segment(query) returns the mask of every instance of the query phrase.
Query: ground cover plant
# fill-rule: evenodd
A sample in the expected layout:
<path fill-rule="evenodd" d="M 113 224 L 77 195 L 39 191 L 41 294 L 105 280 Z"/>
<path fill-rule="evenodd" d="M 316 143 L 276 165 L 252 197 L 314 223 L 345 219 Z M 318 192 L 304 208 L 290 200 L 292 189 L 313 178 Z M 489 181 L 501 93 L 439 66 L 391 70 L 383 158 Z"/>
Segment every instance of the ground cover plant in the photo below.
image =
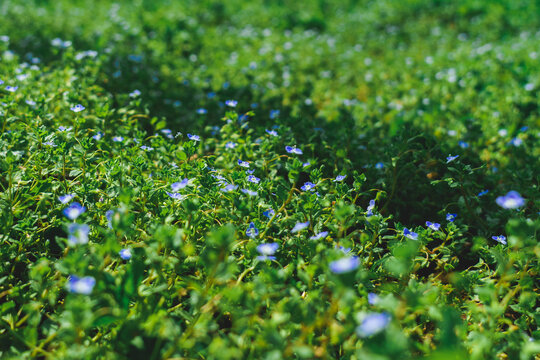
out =
<path fill-rule="evenodd" d="M 219 359 L 343 358 L 360 359 L 537 359 L 540 352 L 538 299 L 540 135 L 540 4 L 536 1 L 311 1 L 307 3 L 219 1 L 35 1 L 0 2 L 0 357 L 8 359 L 175 359 L 186 358 Z"/>

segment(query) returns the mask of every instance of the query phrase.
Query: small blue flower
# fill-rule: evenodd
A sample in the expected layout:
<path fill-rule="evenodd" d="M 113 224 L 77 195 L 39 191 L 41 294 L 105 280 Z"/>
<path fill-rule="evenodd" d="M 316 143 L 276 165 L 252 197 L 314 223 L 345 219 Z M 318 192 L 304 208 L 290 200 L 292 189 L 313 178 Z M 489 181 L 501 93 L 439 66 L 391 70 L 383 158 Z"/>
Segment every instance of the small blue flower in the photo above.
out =
<path fill-rule="evenodd" d="M 45 142 L 42 144 L 48 146 L 53 147 L 57 147 L 56 143 L 55 145 L 53 141 L 48 141 L 46 142 Z"/>
<path fill-rule="evenodd" d="M 375 206 L 375 201 L 373 198 L 372 201 L 371 199 L 367 208 L 366 216 L 368 217 L 373 216 L 373 210 Z"/>
<path fill-rule="evenodd" d="M 504 235 L 500 235 L 498 236 L 492 236 L 492 239 L 504 245 L 507 245 L 506 237 Z"/>
<path fill-rule="evenodd" d="M 378 301 L 379 303 L 380 298 L 377 294 L 373 293 L 368 293 L 368 303 L 371 305 L 375 305 Z"/>
<path fill-rule="evenodd" d="M 225 148 L 230 149 L 234 149 L 237 145 L 237 143 L 233 142 L 228 142 L 225 144 Z"/>
<path fill-rule="evenodd" d="M 211 135 L 213 135 L 214 136 L 218 134 L 221 128 L 218 126 L 213 126 L 212 128 Z"/>
<path fill-rule="evenodd" d="M 191 140 L 196 141 L 200 141 L 200 137 L 201 136 L 197 135 L 190 134 L 188 132 L 187 137 Z"/>
<path fill-rule="evenodd" d="M 128 60 L 138 63 L 141 63 L 143 60 L 143 56 L 141 55 L 134 54 L 130 54 L 127 56 Z"/>
<path fill-rule="evenodd" d="M 322 239 L 328 236 L 329 232 L 328 231 L 324 231 L 310 237 L 311 240 L 317 240 Z"/>
<path fill-rule="evenodd" d="M 417 240 L 418 238 L 418 234 L 409 230 L 408 228 L 404 228 L 403 231 L 403 235 L 408 238 L 413 240 Z"/>
<path fill-rule="evenodd" d="M 288 153 L 291 153 L 301 155 L 303 154 L 302 150 L 296 147 L 297 146 L 290 147 L 292 146 L 286 146 L 285 149 Z"/>
<path fill-rule="evenodd" d="M 189 183 L 189 179 L 185 178 L 180 182 L 176 182 L 170 185 L 173 192 L 177 192 L 181 189 L 185 188 L 188 184 Z"/>
<path fill-rule="evenodd" d="M 366 338 L 381 332 L 386 328 L 389 323 L 391 319 L 390 315 L 386 313 L 374 313 L 376 314 L 371 314 L 365 317 L 360 325 L 357 327 L 356 331 L 359 337 Z"/>
<path fill-rule="evenodd" d="M 270 135 L 276 137 L 278 136 L 278 133 L 274 130 L 270 130 L 266 129 L 265 131 Z"/>
<path fill-rule="evenodd" d="M 308 227 L 310 222 L 308 221 L 307 221 L 303 223 L 301 222 L 297 223 L 291 231 L 291 233 L 296 233 Z"/>
<path fill-rule="evenodd" d="M 489 193 L 489 190 L 485 189 L 487 190 L 480 191 L 477 195 L 479 197 L 483 196 L 488 193 Z"/>
<path fill-rule="evenodd" d="M 254 238 L 259 235 L 259 230 L 258 230 L 253 222 L 250 222 L 250 223 L 247 230 L 246 231 L 246 236 L 251 237 L 249 238 Z"/>
<path fill-rule="evenodd" d="M 141 95 L 141 91 L 140 91 L 137 89 L 133 91 L 134 92 L 129 93 L 129 97 L 133 98 L 137 97 Z"/>
<path fill-rule="evenodd" d="M 247 181 L 252 183 L 257 184 L 260 182 L 260 178 L 258 178 L 253 175 L 249 175 L 247 178 Z"/>
<path fill-rule="evenodd" d="M 85 110 L 85 107 L 80 104 L 78 104 L 70 108 L 70 110 L 77 113 L 78 112 Z"/>
<path fill-rule="evenodd" d="M 342 182 L 346 177 L 346 175 L 339 175 L 332 181 L 337 182 Z"/>
<path fill-rule="evenodd" d="M 316 185 L 310 182 L 305 182 L 303 186 L 301 188 L 302 191 L 313 191 Z"/>
<path fill-rule="evenodd" d="M 458 144 L 460 147 L 464 149 L 469 148 L 469 144 L 468 143 L 463 141 L 459 141 Z"/>
<path fill-rule="evenodd" d="M 446 164 L 447 163 L 449 163 L 459 157 L 459 155 L 455 155 L 455 156 L 450 155 L 446 158 L 447 160 Z"/>
<path fill-rule="evenodd" d="M 219 180 L 219 182 L 224 182 L 222 181 L 226 180 L 222 175 L 216 174 L 218 175 L 210 174 L 212 177 Z M 209 167 L 210 171 L 215 171 L 214 169 L 210 168 Z"/>
<path fill-rule="evenodd" d="M 143 146 L 140 146 L 140 149 L 147 151 L 151 151 L 155 148 L 144 145 L 141 145 Z"/>
<path fill-rule="evenodd" d="M 131 250 L 129 249 L 123 249 L 119 251 L 119 256 L 124 260 L 130 260 L 132 256 Z"/>
<path fill-rule="evenodd" d="M 528 126 L 524 126 L 520 128 L 520 131 L 523 132 L 527 131 L 529 127 Z"/>
<path fill-rule="evenodd" d="M 346 248 L 343 246 L 341 246 L 335 245 L 335 249 L 337 249 L 344 253 L 345 254 L 347 254 L 351 252 L 353 250 L 350 248 Z"/>
<path fill-rule="evenodd" d="M 345 257 L 338 260 L 334 261 L 329 264 L 330 269 L 333 273 L 340 274 L 350 272 L 356 269 L 360 264 L 358 257 L 354 256 L 352 257 Z"/>
<path fill-rule="evenodd" d="M 181 194 L 177 193 L 166 192 L 167 195 L 173 199 L 178 200 L 184 200 L 186 196 Z"/>
<path fill-rule="evenodd" d="M 24 101 L 26 102 L 25 103 L 28 105 L 33 107 L 34 106 L 37 104 L 35 101 L 28 99 Z"/>
<path fill-rule="evenodd" d="M 312 165 L 308 162 L 303 163 L 302 165 L 304 168 L 309 166 Z"/>
<path fill-rule="evenodd" d="M 106 218 L 108 222 L 108 228 L 112 229 L 112 218 L 114 214 L 114 211 L 112 210 L 107 210 L 105 214 Z"/>
<path fill-rule="evenodd" d="M 275 256 L 273 256 L 279 247 L 279 244 L 274 242 L 275 243 L 265 243 L 258 245 L 256 249 L 262 255 L 257 257 L 257 260 L 265 261 L 266 260 L 276 260 Z"/>
<path fill-rule="evenodd" d="M 196 110 L 197 114 L 206 114 L 207 112 L 207 110 L 203 108 L 200 108 Z"/>
<path fill-rule="evenodd" d="M 236 107 L 238 102 L 235 100 L 226 100 L 225 104 L 230 107 Z"/>
<path fill-rule="evenodd" d="M 273 209 L 269 209 L 265 211 L 264 210 L 263 215 L 269 219 L 273 217 L 275 215 L 275 211 Z"/>
<path fill-rule="evenodd" d="M 18 87 L 16 86 L 7 86 L 6 85 L 5 90 L 9 92 L 13 92 L 17 91 Z"/>
<path fill-rule="evenodd" d="M 88 237 L 90 229 L 88 225 L 84 224 L 71 223 L 68 227 L 68 243 L 71 245 L 84 244 L 88 243 Z"/>
<path fill-rule="evenodd" d="M 69 127 L 59 126 L 58 130 L 61 132 L 67 132 L 72 130 L 72 127 Z"/>
<path fill-rule="evenodd" d="M 384 168 L 384 164 L 381 162 L 379 162 L 375 164 L 375 168 L 377 169 L 381 169 Z"/>
<path fill-rule="evenodd" d="M 525 201 L 518 192 L 514 191 L 509 191 L 506 195 L 502 196 L 496 198 L 496 203 L 500 206 L 506 209 L 515 209 L 521 207 L 525 205 Z"/>
<path fill-rule="evenodd" d="M 96 283 L 96 279 L 90 276 L 80 278 L 74 275 L 71 275 L 68 280 L 68 284 L 67 289 L 68 287 L 69 292 L 78 294 L 89 295 L 91 294 L 94 287 Z"/>
<path fill-rule="evenodd" d="M 512 146 L 518 147 L 522 145 L 523 144 L 523 140 L 517 137 L 514 137 L 514 138 L 510 140 L 509 144 L 514 145 Z"/>
<path fill-rule="evenodd" d="M 255 191 L 247 189 L 241 189 L 241 191 L 245 194 L 249 195 L 250 196 L 256 196 L 258 195 L 257 191 Z"/>
<path fill-rule="evenodd" d="M 63 210 L 63 214 L 68 218 L 71 220 L 73 220 L 77 219 L 80 215 L 84 213 L 86 209 L 80 204 L 76 202 L 74 202 L 68 207 Z"/>
<path fill-rule="evenodd" d="M 121 136 L 116 136 L 111 139 L 115 142 L 121 142 L 125 139 Z"/>
<path fill-rule="evenodd" d="M 280 113 L 280 110 L 271 110 L 269 115 L 270 119 L 274 119 L 278 117 L 279 117 Z"/>
<path fill-rule="evenodd" d="M 433 223 L 429 221 L 426 221 L 425 225 L 432 229 L 432 230 L 437 231 L 439 230 L 441 225 L 438 223 Z"/>
<path fill-rule="evenodd" d="M 227 184 L 224 188 L 220 189 L 220 191 L 225 192 L 231 192 L 237 189 L 238 187 L 237 185 L 229 184 Z"/>
<path fill-rule="evenodd" d="M 166 137 L 170 139 L 174 139 L 174 135 L 173 137 L 172 132 L 170 129 L 161 129 L 160 132 L 166 136 Z"/>
<path fill-rule="evenodd" d="M 245 161 L 242 161 L 240 158 L 238 161 L 238 165 L 242 167 L 249 168 L 250 166 L 249 162 Z"/>
<path fill-rule="evenodd" d="M 455 218 L 456 220 L 457 214 L 453 213 L 448 213 L 446 216 L 446 220 L 450 222 L 454 222 Z"/>
<path fill-rule="evenodd" d="M 98 131 L 95 135 L 92 136 L 93 139 L 97 141 L 101 140 L 104 134 L 103 133 Z"/>
<path fill-rule="evenodd" d="M 67 195 L 62 195 L 58 197 L 58 199 L 62 204 L 66 204 L 70 202 L 75 196 L 74 194 L 65 194 Z"/>

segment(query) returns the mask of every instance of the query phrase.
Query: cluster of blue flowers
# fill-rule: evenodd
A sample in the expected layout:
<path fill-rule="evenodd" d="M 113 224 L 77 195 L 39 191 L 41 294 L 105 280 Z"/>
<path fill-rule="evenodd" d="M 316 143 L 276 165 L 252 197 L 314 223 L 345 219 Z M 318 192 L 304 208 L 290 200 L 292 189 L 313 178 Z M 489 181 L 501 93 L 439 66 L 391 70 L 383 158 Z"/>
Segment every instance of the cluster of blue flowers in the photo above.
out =
<path fill-rule="evenodd" d="M 87 210 L 79 203 L 75 202 L 64 209 L 65 216 L 74 222 L 68 225 L 68 243 L 72 246 L 80 244 L 86 244 L 89 240 L 90 227 L 86 224 L 80 224 L 74 221 Z M 342 255 L 336 260 L 330 261 L 328 267 L 329 271 L 337 276 L 345 276 L 359 269 L 361 261 L 359 257 L 352 254 L 352 249 L 336 245 L 336 249 Z M 386 313 L 371 313 L 364 316 L 356 330 L 358 336 L 364 338 L 376 335 L 384 330 L 391 323 L 391 316 Z M 236 164 L 246 172 L 245 182 L 253 188 L 241 188 L 242 193 L 251 197 L 259 195 L 255 188 L 261 184 L 261 178 L 254 175 L 255 169 L 249 161 L 237 159 Z M 70 292 L 87 295 L 91 294 L 96 282 L 95 278 L 91 276 L 79 277 L 72 274 L 68 280 L 67 288 Z M 277 252 L 281 246 L 276 242 L 261 242 L 256 248 L 258 255 L 255 260 L 263 262 L 277 260 Z M 193 186 L 195 179 L 184 178 L 169 185 L 171 191 L 164 192 L 172 199 L 178 201 L 184 201 L 187 195 L 181 193 L 189 186 Z M 525 201 L 516 191 L 512 191 L 507 194 L 496 199 L 497 204 L 505 209 L 516 209 L 524 206 Z M 210 169 L 222 193 L 230 193 L 236 191 L 240 186 L 229 182 L 221 175 Z M 290 233 L 300 237 L 305 236 L 301 233 L 311 226 L 310 221 L 296 223 L 291 229 Z M 256 240 L 261 233 L 254 222 L 250 222 L 245 231 L 246 238 Z M 407 239 L 418 241 L 420 234 L 406 227 L 402 231 L 402 235 Z M 366 209 L 365 218 L 375 216 L 376 200 L 371 198 Z M 320 231 L 308 237 L 312 241 L 323 241 L 331 234 L 327 231 Z M 303 192 L 312 193 L 319 185 L 307 180 L 300 188 Z M 123 247 L 118 254 L 123 261 L 129 261 L 132 257 L 132 249 Z M 442 231 L 441 223 L 426 221 L 424 226 L 431 231 L 436 232 Z M 273 208 L 268 208 L 261 213 L 271 222 L 278 214 Z M 295 146 L 285 146 L 286 153 L 294 155 L 303 155 L 303 151 Z M 369 293 L 367 302 L 371 305 L 376 305 L 380 300 L 379 294 Z M 59 197 L 59 201 L 63 204 L 69 204 L 74 198 L 75 194 L 67 194 Z M 347 174 L 340 174 L 330 180 L 334 183 L 343 183 L 347 178 Z M 112 229 L 114 212 L 110 209 L 106 214 L 109 229 Z M 187 133 L 187 139 L 194 142 L 201 142 L 201 136 Z M 498 235 L 491 238 L 504 245 L 508 244 L 504 235 Z M 454 222 L 458 215 L 454 213 L 448 213 L 445 220 L 450 223 Z M 272 128 L 264 130 L 270 137 L 279 137 L 278 132 Z M 232 141 L 225 143 L 225 149 L 234 150 L 238 144 Z M 175 139 L 170 130 L 163 128 L 162 135 L 170 139 Z M 234 109 L 238 104 L 235 100 L 226 100 L 225 105 Z M 86 109 L 81 105 L 76 105 L 70 109 L 76 113 Z M 97 141 L 103 139 L 104 133 L 98 132 L 91 138 Z M 449 155 L 445 161 L 449 163 L 457 159 L 459 155 Z M 124 138 L 120 136 L 113 136 L 112 142 L 123 142 Z M 140 148 L 145 151 L 152 151 L 153 147 L 141 144 Z M 68 132 L 73 130 L 69 127 L 59 127 L 59 132 Z M 479 198 L 489 193 L 487 189 L 478 193 Z M 375 167 L 380 170 L 384 167 L 384 163 L 378 162 Z M 270 117 L 277 117 L 280 112 L 273 112 Z M 467 143 L 460 143 L 461 148 L 469 147 Z M 134 92 L 130 96 L 140 96 L 139 92 Z M 304 162 L 303 167 L 311 166 L 309 162 Z M 199 109 L 198 113 L 203 114 L 207 110 Z M 137 139 L 133 140 L 138 143 Z"/>
<path fill-rule="evenodd" d="M 75 222 L 68 224 L 68 244 L 71 246 L 88 243 L 90 228 L 87 224 L 81 224 Z M 81 278 L 71 275 L 68 281 L 68 289 L 70 292 L 88 295 L 91 293 L 95 283 L 95 279 L 89 276 Z M 80 203 L 74 202 L 63 210 L 63 214 L 70 220 L 74 221 L 87 210 Z M 58 197 L 59 201 L 63 204 L 69 203 L 75 196 L 74 194 L 67 194 Z"/>
<path fill-rule="evenodd" d="M 511 190 L 505 195 L 497 197 L 496 200 L 497 205 L 505 209 L 519 209 L 525 205 L 525 199 L 516 191 Z M 492 236 L 492 239 L 504 245 L 507 245 L 506 237 L 502 235 Z M 416 239 L 418 234 L 411 232 L 405 228 L 404 231 L 404 235 L 412 239 Z M 440 224 L 434 224 L 428 221 L 425 225 L 436 231 L 440 229 Z M 446 221 L 453 222 L 457 216 L 457 214 L 448 213 L 446 217 Z M 446 159 L 448 164 L 459 157 L 459 155 L 449 155 Z M 522 142 L 520 138 L 515 138 L 510 141 L 515 146 L 519 146 Z M 481 190 L 477 195 L 478 197 L 482 197 L 489 193 L 489 189 Z M 463 148 L 467 148 L 470 146 L 466 143 L 460 140 L 459 145 Z M 498 135 L 504 136 L 507 134 L 506 129 L 501 129 Z M 527 127 L 523 127 L 522 131 L 527 130 Z"/>

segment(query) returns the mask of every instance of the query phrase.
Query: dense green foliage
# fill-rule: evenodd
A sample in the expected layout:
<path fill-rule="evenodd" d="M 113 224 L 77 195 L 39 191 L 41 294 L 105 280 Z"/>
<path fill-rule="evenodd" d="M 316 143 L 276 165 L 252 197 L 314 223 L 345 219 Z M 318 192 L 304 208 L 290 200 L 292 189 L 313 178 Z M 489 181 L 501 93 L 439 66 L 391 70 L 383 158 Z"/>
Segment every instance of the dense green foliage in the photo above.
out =
<path fill-rule="evenodd" d="M 0 1 L 0 357 L 8 359 L 157 359 L 178 358 L 225 359 L 337 358 L 372 359 L 536 359 L 540 351 L 539 273 L 540 87 L 540 2 L 527 0 L 385 1 L 210 1 L 13 1 Z M 520 193 L 518 197 L 504 198 L 511 190 Z"/>

